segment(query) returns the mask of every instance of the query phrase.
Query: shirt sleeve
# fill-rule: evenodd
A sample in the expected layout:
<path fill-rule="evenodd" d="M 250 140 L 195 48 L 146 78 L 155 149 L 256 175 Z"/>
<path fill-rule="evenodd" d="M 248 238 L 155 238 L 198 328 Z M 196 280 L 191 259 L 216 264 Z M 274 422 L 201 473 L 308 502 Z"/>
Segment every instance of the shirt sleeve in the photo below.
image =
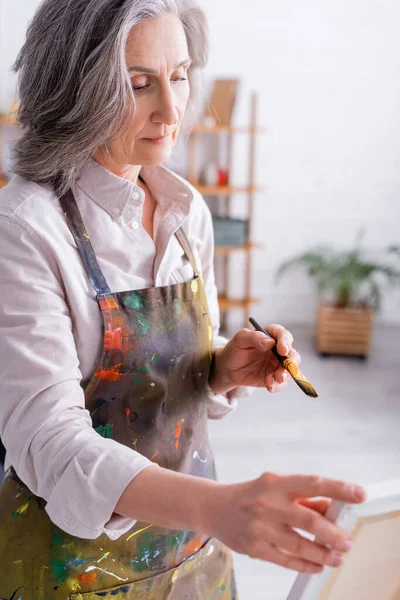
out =
<path fill-rule="evenodd" d="M 46 510 L 53 522 L 67 533 L 81 538 L 94 539 L 104 532 L 112 539 L 116 539 L 134 525 L 136 521 L 116 515 L 113 511 L 120 497 L 133 478 L 145 468 L 154 464 L 137 452 L 113 440 L 103 438 L 93 429 L 90 414 L 85 408 L 84 392 L 80 384 L 82 379 L 67 301 L 58 268 L 50 249 L 28 224 L 16 216 L 1 215 L 0 220 L 0 288 L 1 292 L 0 315 L 0 382 L 3 400 L 0 404 L 0 433 L 7 450 L 7 464 L 12 465 L 20 478 L 33 493 L 46 501 Z"/>
<path fill-rule="evenodd" d="M 214 267 L 214 234 L 211 214 L 202 196 L 196 190 L 201 207 L 202 216 L 204 220 L 201 230 L 201 242 L 198 248 L 201 261 L 202 273 L 212 322 L 214 339 L 214 345 L 215 349 L 224 347 L 229 340 L 219 334 L 220 326 L 220 314 L 218 300 L 218 292 L 215 280 Z M 213 419 L 219 419 L 229 414 L 237 408 L 238 404 L 238 399 L 252 394 L 255 389 L 248 387 L 237 387 L 225 394 L 215 394 L 209 385 L 208 388 L 208 418 Z"/>

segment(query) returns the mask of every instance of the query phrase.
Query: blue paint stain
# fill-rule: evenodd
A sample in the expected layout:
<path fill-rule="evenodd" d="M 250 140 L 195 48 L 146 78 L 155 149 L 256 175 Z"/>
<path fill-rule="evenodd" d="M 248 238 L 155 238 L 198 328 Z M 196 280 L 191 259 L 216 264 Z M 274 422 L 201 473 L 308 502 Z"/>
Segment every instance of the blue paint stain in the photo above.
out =
<path fill-rule="evenodd" d="M 166 414 L 166 410 L 165 412 L 166 406 L 166 402 L 163 402 L 162 407 L 162 413 L 165 414 Z"/>
<path fill-rule="evenodd" d="M 67 564 L 71 566 L 81 566 L 88 562 L 89 561 L 86 561 L 78 559 L 74 559 L 70 561 Z"/>
<path fill-rule="evenodd" d="M 121 592 L 124 593 L 128 593 L 132 590 L 130 590 L 131 585 L 127 585 L 116 589 L 103 592 L 96 592 L 95 595 L 99 597 L 104 597 L 109 596 L 107 595 L 115 596 Z"/>

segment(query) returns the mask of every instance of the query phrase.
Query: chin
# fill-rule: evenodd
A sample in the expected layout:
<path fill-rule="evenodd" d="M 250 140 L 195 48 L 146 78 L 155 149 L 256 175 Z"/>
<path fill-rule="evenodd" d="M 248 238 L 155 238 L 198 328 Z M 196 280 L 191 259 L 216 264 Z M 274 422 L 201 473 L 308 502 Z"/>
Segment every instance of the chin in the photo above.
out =
<path fill-rule="evenodd" d="M 134 164 L 139 164 L 143 166 L 151 167 L 152 166 L 156 166 L 166 162 L 170 159 L 172 151 L 172 145 L 170 148 L 144 154 L 140 157 L 138 159 Z"/>

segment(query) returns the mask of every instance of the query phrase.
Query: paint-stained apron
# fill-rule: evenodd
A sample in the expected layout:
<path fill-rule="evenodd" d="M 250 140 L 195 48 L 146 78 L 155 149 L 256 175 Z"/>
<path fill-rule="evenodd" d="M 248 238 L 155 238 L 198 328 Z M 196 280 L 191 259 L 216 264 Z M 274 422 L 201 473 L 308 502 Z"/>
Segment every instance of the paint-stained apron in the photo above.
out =
<path fill-rule="evenodd" d="M 97 301 L 104 320 L 104 346 L 97 369 L 88 384 L 84 386 L 86 406 L 92 416 L 93 426 L 99 434 L 132 448 L 164 468 L 205 478 L 215 478 L 214 462 L 207 431 L 207 386 L 213 348 L 213 336 L 204 287 L 189 242 L 181 228 L 175 234 L 194 271 L 193 280 L 173 285 L 115 293 L 111 292 L 101 271 L 73 194 L 69 192 L 59 200 L 91 282 L 97 294 Z M 0 488 L 0 597 L 9 600 L 98 600 L 102 598 L 121 600 L 232 600 L 237 597 L 230 550 L 219 541 L 194 532 L 170 530 L 138 521 L 131 530 L 113 542 L 104 534 L 92 541 L 71 536 L 53 524 L 45 511 L 45 501 L 32 494 L 11 467 Z M 104 478 L 113 477 L 113 473 L 104 473 Z"/>

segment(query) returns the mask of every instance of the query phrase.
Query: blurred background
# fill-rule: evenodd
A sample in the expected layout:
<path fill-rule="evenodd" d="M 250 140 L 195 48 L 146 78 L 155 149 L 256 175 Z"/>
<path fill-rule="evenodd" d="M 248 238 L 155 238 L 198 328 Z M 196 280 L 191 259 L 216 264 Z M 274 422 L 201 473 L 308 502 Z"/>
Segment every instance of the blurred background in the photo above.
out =
<path fill-rule="evenodd" d="M 213 214 L 216 240 L 216 269 L 224 331 L 230 336 L 252 316 L 264 324 L 280 322 L 293 332 L 296 346 L 303 358 L 302 368 L 319 393 L 319 400 L 309 400 L 293 383 L 277 397 L 260 390 L 242 401 L 237 411 L 221 422 L 209 423 L 221 480 L 238 481 L 256 477 L 264 471 L 319 473 L 364 484 L 398 476 L 400 465 L 399 427 L 400 423 L 400 44 L 398 32 L 400 5 L 392 0 L 338 0 L 334 3 L 257 0 L 237 1 L 201 0 L 210 23 L 211 55 L 205 74 L 206 103 L 203 114 L 190 136 L 182 139 L 169 166 L 186 176 L 202 192 Z M 23 42 L 27 25 L 39 3 L 35 0 L 0 0 L 1 35 L 0 98 L 3 185 L 10 175 L 12 145 L 19 130 L 9 115 L 16 100 L 15 77 L 9 70 Z M 296 574 L 243 556 L 235 556 L 238 583 L 241 600 L 285 600 Z"/>

